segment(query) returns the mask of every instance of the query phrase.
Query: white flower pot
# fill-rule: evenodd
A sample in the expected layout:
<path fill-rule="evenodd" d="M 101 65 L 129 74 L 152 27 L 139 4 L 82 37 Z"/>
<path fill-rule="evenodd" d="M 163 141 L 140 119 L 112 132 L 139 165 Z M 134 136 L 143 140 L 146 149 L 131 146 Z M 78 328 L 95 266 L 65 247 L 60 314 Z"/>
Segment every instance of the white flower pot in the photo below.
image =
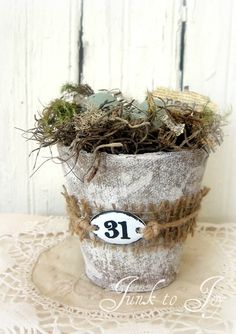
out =
<path fill-rule="evenodd" d="M 131 206 L 147 205 L 151 203 L 159 204 L 163 200 L 175 201 L 182 196 L 194 194 L 200 190 L 202 180 L 208 156 L 204 150 L 169 152 L 148 153 L 136 155 L 117 155 L 101 153 L 99 165 L 95 174 L 91 167 L 94 162 L 94 155 L 81 151 L 78 160 L 74 158 L 67 147 L 58 147 L 60 157 L 65 161 L 63 165 L 69 194 L 75 196 L 78 200 L 85 199 L 92 209 L 93 214 L 97 213 L 97 207 L 102 206 L 104 210 L 111 210 L 114 204 L 118 210 L 124 210 L 126 205 Z M 87 276 L 96 284 L 105 288 L 122 291 L 126 290 L 127 284 L 133 280 L 132 284 L 128 287 L 129 291 L 148 291 L 168 285 L 173 281 L 178 271 L 182 252 L 182 243 L 178 242 L 166 248 L 160 244 L 146 248 L 146 242 L 142 239 L 133 244 L 127 245 L 113 245 L 102 241 L 94 243 L 91 239 L 84 239 L 81 243 L 81 247 L 84 258 Z M 96 175 L 88 182 L 86 177 L 92 173 Z M 144 213 L 142 219 L 148 219 Z M 156 285 L 161 280 L 160 284 Z"/>

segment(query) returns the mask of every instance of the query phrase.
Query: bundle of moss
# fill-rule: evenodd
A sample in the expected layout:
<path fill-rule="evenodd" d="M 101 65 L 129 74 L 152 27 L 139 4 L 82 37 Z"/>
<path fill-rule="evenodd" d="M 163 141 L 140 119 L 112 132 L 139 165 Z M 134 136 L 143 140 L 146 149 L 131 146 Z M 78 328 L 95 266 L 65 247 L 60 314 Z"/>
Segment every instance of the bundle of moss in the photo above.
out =
<path fill-rule="evenodd" d="M 38 149 L 56 144 L 68 145 L 74 152 L 79 153 L 81 149 L 90 152 L 103 151 L 114 154 L 137 154 L 149 152 L 187 150 L 191 149 L 202 148 L 209 152 L 222 141 L 222 131 L 223 119 L 219 114 L 215 105 L 207 97 L 191 92 L 178 92 L 162 89 L 147 93 L 145 101 L 141 103 L 133 99 L 125 99 L 121 92 L 116 90 L 101 90 L 96 93 L 87 85 L 79 85 L 67 84 L 62 87 L 62 96 L 50 103 L 36 119 L 35 127 L 26 132 L 31 134 L 31 139 L 36 140 L 39 145 Z"/>

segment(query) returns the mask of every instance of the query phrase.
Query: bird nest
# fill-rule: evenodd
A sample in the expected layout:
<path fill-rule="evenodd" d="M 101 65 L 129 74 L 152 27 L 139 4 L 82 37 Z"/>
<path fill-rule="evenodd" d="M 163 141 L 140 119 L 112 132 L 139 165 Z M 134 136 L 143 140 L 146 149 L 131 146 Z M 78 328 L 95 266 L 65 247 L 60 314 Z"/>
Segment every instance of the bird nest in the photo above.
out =
<path fill-rule="evenodd" d="M 82 150 L 92 153 L 101 151 L 113 154 L 140 154 L 149 152 L 191 150 L 201 148 L 209 152 L 222 142 L 222 126 L 225 120 L 219 113 L 216 105 L 206 97 L 199 94 L 187 91 L 181 92 L 164 89 L 158 89 L 152 92 L 147 92 L 146 99 L 142 102 L 132 99 L 125 98 L 119 90 L 101 90 L 95 93 L 88 85 L 79 85 L 67 84 L 62 87 L 61 96 L 49 104 L 35 119 L 35 127 L 26 131 L 27 136 L 38 143 L 37 149 L 58 144 L 68 146 L 77 154 Z"/>

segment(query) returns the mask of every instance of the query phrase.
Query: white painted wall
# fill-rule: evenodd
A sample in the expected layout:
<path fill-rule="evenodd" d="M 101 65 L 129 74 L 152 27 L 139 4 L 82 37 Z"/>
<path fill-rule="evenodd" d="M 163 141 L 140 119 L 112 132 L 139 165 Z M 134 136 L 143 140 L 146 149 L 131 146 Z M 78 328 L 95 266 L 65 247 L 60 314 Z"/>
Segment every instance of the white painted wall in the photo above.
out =
<path fill-rule="evenodd" d="M 20 132 L 13 128 L 17 127 L 25 129 L 34 126 L 34 114 L 42 109 L 42 105 L 46 104 L 58 94 L 59 87 L 66 81 L 76 81 L 78 77 L 78 33 L 80 26 L 80 0 L 58 0 L 55 7 L 55 1 L 41 0 L 0 0 L 0 43 L 1 47 L 0 60 L 0 101 L 1 105 L 0 128 L 0 141 L 1 145 L 0 158 L 0 211 L 5 212 L 28 212 L 44 214 L 60 213 L 64 212 L 64 204 L 60 194 L 61 186 L 63 182 L 63 176 L 60 168 L 49 163 L 31 178 L 33 159 L 28 159 L 28 155 L 32 148 L 32 144 L 22 139 Z M 48 156 L 50 152 L 46 151 L 41 155 Z"/>
<path fill-rule="evenodd" d="M 236 96 L 235 92 L 236 68 L 236 2 L 233 0 L 227 0 L 203 1 L 188 1 L 186 45 L 184 80 L 184 85 L 189 85 L 192 89 L 209 96 L 218 103 L 222 110 L 232 107 L 232 113 L 229 119 L 229 124 L 225 129 L 225 139 L 223 145 L 218 149 L 216 153 L 211 155 L 205 176 L 204 183 L 211 187 L 211 191 L 204 202 L 200 218 L 212 221 L 236 221 L 236 215 L 236 120 Z"/>
<path fill-rule="evenodd" d="M 227 136 L 223 145 L 210 159 L 204 183 L 213 188 L 203 206 L 201 218 L 213 221 L 232 221 L 236 219 L 235 191 L 236 185 L 235 169 L 236 161 L 236 151 L 232 145 L 236 138 L 236 99 L 234 93 L 234 85 L 236 69 L 236 30 L 235 21 L 236 9 L 234 0 L 187 0 L 187 10 L 183 7 L 182 0 L 118 0 L 58 0 L 57 2 L 44 0 L 0 0 L 0 43 L 1 47 L 0 60 L 0 148 L 0 212 L 28 212 L 42 214 L 64 214 L 64 203 L 60 193 L 64 181 L 60 166 L 49 162 L 31 178 L 33 160 L 27 157 L 33 145 L 24 141 L 13 127 L 30 128 L 33 124 L 33 115 L 58 94 L 59 87 L 66 81 L 78 81 L 79 73 L 79 32 L 82 25 L 84 54 L 82 79 L 96 88 L 120 88 L 129 95 L 141 98 L 147 88 L 151 89 L 161 85 L 179 89 L 182 75 L 179 69 L 180 51 L 180 37 L 182 21 L 186 18 L 186 31 L 184 61 L 183 84 L 211 97 L 223 108 L 231 105 L 233 109 L 230 119 L 230 125 L 226 129 Z M 50 152 L 44 152 L 43 156 L 48 156 Z"/>
<path fill-rule="evenodd" d="M 143 97 L 147 89 L 152 89 L 159 85 L 178 87 L 179 78 L 179 70 L 178 66 L 179 58 L 179 40 L 182 11 L 181 0 L 167 0 L 163 1 L 145 0 L 122 0 L 124 1 L 104 0 L 97 1 L 91 0 L 84 0 L 84 36 L 83 40 L 85 51 L 85 55 L 83 73 L 84 80 L 88 81 L 95 89 L 100 88 L 110 88 L 119 87 L 127 94 L 139 98 Z"/>

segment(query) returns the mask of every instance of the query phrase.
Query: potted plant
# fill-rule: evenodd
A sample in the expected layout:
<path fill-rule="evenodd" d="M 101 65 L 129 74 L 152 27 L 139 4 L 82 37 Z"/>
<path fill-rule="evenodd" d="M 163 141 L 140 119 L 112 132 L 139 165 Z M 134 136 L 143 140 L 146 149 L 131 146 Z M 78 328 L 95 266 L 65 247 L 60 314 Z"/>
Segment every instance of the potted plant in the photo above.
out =
<path fill-rule="evenodd" d="M 207 188 L 201 188 L 201 183 L 209 153 L 222 141 L 222 118 L 217 111 L 217 107 L 206 97 L 189 91 L 181 92 L 162 89 L 147 93 L 145 101 L 139 102 L 133 99 L 126 99 L 119 90 L 101 90 L 95 93 L 88 85 L 65 84 L 62 89 L 62 95 L 47 106 L 36 120 L 35 127 L 28 131 L 39 144 L 38 148 L 57 145 L 67 184 L 64 191 L 69 219 L 69 228 L 71 233 L 79 236 L 87 275 L 95 284 L 113 290 L 125 291 L 129 284 L 129 291 L 147 291 L 165 286 L 173 281 L 178 271 L 184 242 L 188 234 L 193 234 L 202 198 L 209 192 Z"/>

